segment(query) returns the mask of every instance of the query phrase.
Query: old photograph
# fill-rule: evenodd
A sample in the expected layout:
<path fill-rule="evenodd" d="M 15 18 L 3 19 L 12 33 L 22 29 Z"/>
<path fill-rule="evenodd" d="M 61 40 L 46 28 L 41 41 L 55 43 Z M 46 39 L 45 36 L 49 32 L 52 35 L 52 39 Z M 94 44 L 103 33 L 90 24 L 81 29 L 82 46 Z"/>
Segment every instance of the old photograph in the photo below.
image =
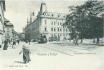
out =
<path fill-rule="evenodd" d="M 0 0 L 0 70 L 104 70 L 104 1 L 102 0 Z"/>

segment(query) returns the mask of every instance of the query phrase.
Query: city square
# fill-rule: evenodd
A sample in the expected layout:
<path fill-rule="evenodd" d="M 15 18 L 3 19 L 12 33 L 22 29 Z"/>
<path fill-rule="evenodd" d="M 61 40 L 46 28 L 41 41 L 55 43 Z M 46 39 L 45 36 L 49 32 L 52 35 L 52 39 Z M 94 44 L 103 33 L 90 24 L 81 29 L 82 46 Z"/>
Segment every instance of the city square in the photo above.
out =
<path fill-rule="evenodd" d="M 45 0 L 40 1 L 26 0 L 21 1 L 17 0 L 0 0 L 0 70 L 104 70 L 104 2 L 101 0 L 102 1 L 85 0 L 87 1 L 82 0 L 74 1 L 69 0 L 67 1 L 49 1 Z"/>
<path fill-rule="evenodd" d="M 36 42 L 31 42 L 30 45 L 31 54 L 30 55 L 31 59 L 30 63 L 26 64 L 24 64 L 22 57 L 23 57 L 21 53 L 19 56 L 19 53 L 21 50 L 24 43 L 25 42 L 20 42 L 19 46 L 18 44 L 17 44 L 15 49 L 12 49 L 12 47 L 8 47 L 8 50 L 7 51 L 3 50 L 0 49 L 0 60 L 1 64 L 0 62 L 1 69 L 5 69 L 6 70 L 10 69 L 11 70 L 18 69 L 22 70 L 20 69 L 26 69 L 26 70 L 30 69 L 43 70 L 41 69 L 46 70 L 54 70 L 52 69 L 56 70 L 58 69 L 62 70 L 66 70 L 68 69 L 75 70 L 77 67 L 77 70 L 83 70 L 85 68 L 89 70 L 103 70 L 104 61 L 102 61 L 104 57 L 102 53 L 103 53 L 104 49 L 104 47 L 102 46 L 94 45 L 87 42 L 84 42 L 87 44 L 79 44 L 79 46 L 75 46 L 72 42 L 66 41 L 62 42 L 51 42 L 51 43 L 49 42 L 45 44 L 39 44 Z M 87 46 L 88 45 L 90 46 Z"/>

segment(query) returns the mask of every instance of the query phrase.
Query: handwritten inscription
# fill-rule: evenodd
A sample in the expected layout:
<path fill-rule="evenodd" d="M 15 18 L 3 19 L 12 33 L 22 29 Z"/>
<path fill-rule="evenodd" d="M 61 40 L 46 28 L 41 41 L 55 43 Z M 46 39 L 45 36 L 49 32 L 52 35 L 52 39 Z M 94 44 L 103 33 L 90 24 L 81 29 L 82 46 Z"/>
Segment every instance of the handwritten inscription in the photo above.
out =
<path fill-rule="evenodd" d="M 37 53 L 38 56 L 57 56 L 57 53 Z"/>

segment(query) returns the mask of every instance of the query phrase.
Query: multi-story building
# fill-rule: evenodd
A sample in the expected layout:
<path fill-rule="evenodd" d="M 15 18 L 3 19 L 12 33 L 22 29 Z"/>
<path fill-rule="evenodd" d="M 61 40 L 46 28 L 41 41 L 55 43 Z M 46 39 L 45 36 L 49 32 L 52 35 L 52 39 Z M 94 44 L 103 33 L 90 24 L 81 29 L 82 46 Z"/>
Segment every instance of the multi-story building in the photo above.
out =
<path fill-rule="evenodd" d="M 11 40 L 13 37 L 13 29 L 14 27 L 12 23 L 10 23 L 10 21 L 5 18 L 5 23 L 4 21 L 5 29 L 4 27 L 5 31 L 5 38 Z"/>
<path fill-rule="evenodd" d="M 66 14 L 61 13 L 49 12 L 47 11 L 47 7 L 45 3 L 41 3 L 40 10 L 38 13 L 39 14 L 35 17 L 37 18 L 32 18 L 32 16 L 34 16 L 34 13 L 32 13 L 33 15 L 30 16 L 30 21 L 27 20 L 27 24 L 25 28 L 25 34 L 27 39 L 35 39 L 39 38 L 40 34 L 45 35 L 49 41 L 50 39 L 57 40 L 55 39 L 61 40 L 68 39 L 69 35 L 69 31 L 70 32 L 68 28 L 66 27 L 61 26 L 65 23 L 66 15 Z"/>
<path fill-rule="evenodd" d="M 18 34 L 19 36 L 18 32 L 16 32 L 13 28 L 12 32 L 13 36 L 13 39 L 17 39 L 15 40 L 19 39 L 19 38 Z"/>
<path fill-rule="evenodd" d="M 10 23 L 10 21 L 5 18 L 5 22 L 4 23 L 5 27 L 4 28 L 5 34 L 5 38 L 10 40 L 13 39 L 18 39 L 18 34 L 14 29 L 14 27 L 12 23 Z"/>
<path fill-rule="evenodd" d="M 25 40 L 25 33 L 20 33 L 19 36 L 20 40 L 23 41 Z"/>
<path fill-rule="evenodd" d="M 2 43 L 4 39 L 4 11 L 6 10 L 5 7 L 5 0 L 0 0 L 0 48 L 2 45 Z"/>
<path fill-rule="evenodd" d="M 19 37 L 21 41 L 24 41 L 25 39 L 25 28 L 23 28 L 23 32 L 21 33 L 19 33 Z"/>

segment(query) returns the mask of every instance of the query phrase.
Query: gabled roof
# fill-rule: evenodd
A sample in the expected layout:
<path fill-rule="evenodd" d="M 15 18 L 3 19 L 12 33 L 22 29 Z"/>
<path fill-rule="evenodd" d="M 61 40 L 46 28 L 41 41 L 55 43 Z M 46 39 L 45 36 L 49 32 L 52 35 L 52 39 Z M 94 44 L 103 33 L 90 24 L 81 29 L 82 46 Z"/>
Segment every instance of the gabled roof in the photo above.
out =
<path fill-rule="evenodd" d="M 18 32 L 16 32 L 13 28 L 13 33 L 18 34 Z"/>
<path fill-rule="evenodd" d="M 13 24 L 9 22 L 7 23 L 5 24 L 7 25 L 13 25 Z"/>
<path fill-rule="evenodd" d="M 4 17 L 4 22 L 11 22 L 9 20 Z"/>
<path fill-rule="evenodd" d="M 6 21 L 11 22 L 9 20 L 4 17 L 4 21 Z"/>

